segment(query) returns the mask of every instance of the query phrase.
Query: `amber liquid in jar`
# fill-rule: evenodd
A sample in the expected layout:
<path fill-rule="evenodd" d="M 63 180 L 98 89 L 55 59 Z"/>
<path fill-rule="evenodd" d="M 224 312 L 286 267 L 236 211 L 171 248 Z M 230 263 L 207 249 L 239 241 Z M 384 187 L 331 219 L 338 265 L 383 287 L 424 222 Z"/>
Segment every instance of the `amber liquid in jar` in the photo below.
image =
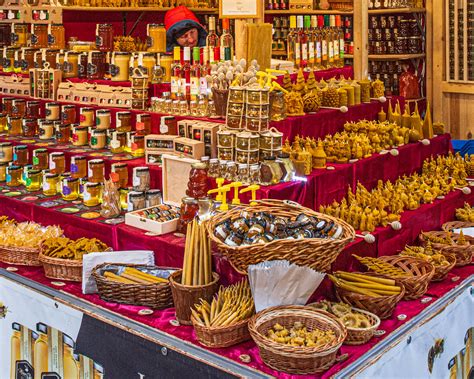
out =
<path fill-rule="evenodd" d="M 128 165 L 125 163 L 113 163 L 111 167 L 111 171 L 112 173 L 116 173 L 118 177 L 118 184 L 119 188 L 126 188 L 128 184 Z"/>
<path fill-rule="evenodd" d="M 41 117 L 40 106 L 40 102 L 38 101 L 28 101 L 27 103 L 26 112 L 26 116 L 29 118 L 39 119 Z"/>
<path fill-rule="evenodd" d="M 13 116 L 15 116 L 24 117 L 26 114 L 26 100 L 22 99 L 14 99 L 12 105 L 11 112 Z"/>
<path fill-rule="evenodd" d="M 35 137 L 38 133 L 38 123 L 36 119 L 30 118 L 24 118 L 23 121 L 23 136 L 28 137 Z"/>
<path fill-rule="evenodd" d="M 45 116 L 46 120 L 50 120 L 54 121 L 60 119 L 60 107 L 59 103 L 46 103 L 45 106 Z"/>
<path fill-rule="evenodd" d="M 56 139 L 56 143 L 61 144 L 67 144 L 70 142 L 71 136 L 71 126 L 70 124 L 66 124 L 64 125 L 57 125 L 56 128 L 56 136 L 55 134 Z"/>
<path fill-rule="evenodd" d="M 110 110 L 102 109 L 100 109 L 96 111 L 96 123 L 97 129 L 101 129 L 105 130 L 110 128 L 111 120 L 111 114 Z"/>
<path fill-rule="evenodd" d="M 40 170 L 46 170 L 49 168 L 48 155 L 48 150 L 46 149 L 35 149 L 33 152 L 33 156 L 32 161 L 33 165 L 33 169 Z"/>
<path fill-rule="evenodd" d="M 194 198 L 188 197 L 182 199 L 180 211 L 180 216 L 178 220 L 177 229 L 178 233 L 186 234 L 187 228 L 189 223 L 194 220 L 195 216 L 198 214 L 199 208 L 198 202 Z"/>
<path fill-rule="evenodd" d="M 50 48 L 57 49 L 65 49 L 65 29 L 63 24 L 50 24 L 49 28 L 48 43 Z"/>
<path fill-rule="evenodd" d="M 17 23 L 19 24 L 14 24 L 13 29 L 13 33 L 11 39 L 11 41 L 12 47 L 17 48 L 23 47 L 27 46 L 28 42 L 28 24 Z"/>
<path fill-rule="evenodd" d="M 72 142 L 74 146 L 84 146 L 88 144 L 88 128 L 84 126 L 85 127 L 75 125 L 72 129 Z"/>
<path fill-rule="evenodd" d="M 120 132 L 130 132 L 131 130 L 131 112 L 125 111 L 121 112 L 117 112 L 116 115 L 116 130 Z"/>
<path fill-rule="evenodd" d="M 61 118 L 63 124 L 71 124 L 75 123 L 76 117 L 76 109 L 74 105 L 63 105 L 62 108 L 62 114 Z"/>
<path fill-rule="evenodd" d="M 18 116 L 11 116 L 9 117 L 8 118 L 8 123 L 9 135 L 14 136 L 18 136 L 22 134 L 22 118 Z"/>
<path fill-rule="evenodd" d="M 6 185 L 12 187 L 20 186 L 23 172 L 22 167 L 12 165 L 12 166 L 7 167 L 6 174 Z"/>
<path fill-rule="evenodd" d="M 105 167 L 104 162 L 102 159 L 93 159 L 95 160 L 90 160 L 88 163 L 88 181 L 92 183 L 100 183 L 104 182 L 105 171 Z"/>
<path fill-rule="evenodd" d="M 87 70 L 87 78 L 93 80 L 98 80 L 103 79 L 106 71 L 106 56 L 104 52 L 98 51 L 92 51 L 88 53 Z"/>
<path fill-rule="evenodd" d="M 59 174 L 63 174 L 65 171 L 65 157 L 64 153 L 58 152 L 52 152 L 54 153 L 50 153 L 49 168 L 52 173 Z"/>
<path fill-rule="evenodd" d="M 13 164 L 17 166 L 24 166 L 28 164 L 28 147 L 25 145 L 18 145 L 13 147 Z"/>
<path fill-rule="evenodd" d="M 85 126 L 89 127 L 94 125 L 94 109 L 85 107 L 80 109 L 80 117 L 79 121 L 81 126 Z"/>
<path fill-rule="evenodd" d="M 102 52 L 113 51 L 113 40 L 114 34 L 112 24 L 97 24 L 96 29 L 96 45 L 98 49 Z"/>
<path fill-rule="evenodd" d="M 4 143 L 0 143 L 0 162 L 3 163 L 8 163 L 12 161 L 13 159 L 13 147 L 12 143 L 8 142 L 2 142 Z"/>
<path fill-rule="evenodd" d="M 46 24 L 32 24 L 31 27 L 31 47 L 38 48 L 47 48 L 48 46 L 48 25 Z"/>
<path fill-rule="evenodd" d="M 146 113 L 142 113 L 144 114 L 137 114 L 136 119 L 136 128 L 137 134 L 143 135 L 147 135 L 151 133 L 151 115 Z"/>
<path fill-rule="evenodd" d="M 54 122 L 49 120 L 40 120 L 39 123 L 39 136 L 40 140 L 48 140 L 53 138 L 54 132 Z"/>
<path fill-rule="evenodd" d="M 84 184 L 83 199 L 83 201 L 84 205 L 90 207 L 97 206 L 100 202 L 101 183 L 92 183 L 88 182 Z"/>

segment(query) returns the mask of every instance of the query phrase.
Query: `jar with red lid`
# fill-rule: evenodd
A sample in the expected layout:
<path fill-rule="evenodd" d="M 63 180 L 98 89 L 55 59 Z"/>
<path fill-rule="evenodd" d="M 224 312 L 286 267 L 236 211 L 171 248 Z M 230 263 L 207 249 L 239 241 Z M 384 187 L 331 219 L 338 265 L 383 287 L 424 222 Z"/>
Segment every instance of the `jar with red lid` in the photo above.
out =
<path fill-rule="evenodd" d="M 38 48 L 44 48 L 48 47 L 48 25 L 46 24 L 31 24 L 31 47 Z"/>
<path fill-rule="evenodd" d="M 96 29 L 96 45 L 98 49 L 102 52 L 113 51 L 114 46 L 113 42 L 114 34 L 112 24 L 97 24 Z"/>
<path fill-rule="evenodd" d="M 56 143 L 61 144 L 67 144 L 70 142 L 71 134 L 71 124 L 61 124 L 55 126 L 55 133 Z"/>
<path fill-rule="evenodd" d="M 92 51 L 88 53 L 87 70 L 87 78 L 93 80 L 98 80 L 103 79 L 106 71 L 106 53 L 99 51 Z"/>
<path fill-rule="evenodd" d="M 18 145 L 13 147 L 13 164 L 19 166 L 24 166 L 28 164 L 28 147 L 25 145 Z"/>
<path fill-rule="evenodd" d="M 63 105 L 62 108 L 61 119 L 63 124 L 71 124 L 75 123 L 76 117 L 76 107 L 73 105 Z"/>
<path fill-rule="evenodd" d="M 40 102 L 38 101 L 29 101 L 27 102 L 26 111 L 26 117 L 31 118 L 37 119 L 41 118 L 40 109 Z"/>
<path fill-rule="evenodd" d="M 177 227 L 177 232 L 179 233 L 186 234 L 187 228 L 189 223 L 192 222 L 198 213 L 199 209 L 198 201 L 191 197 L 183 197 L 180 210 L 180 216 L 178 220 Z"/>
<path fill-rule="evenodd" d="M 31 118 L 24 118 L 23 121 L 23 136 L 26 137 L 35 137 L 38 133 L 38 124 L 37 119 Z"/>
<path fill-rule="evenodd" d="M 186 194 L 188 196 L 197 199 L 206 197 L 209 189 L 207 181 L 208 179 L 207 173 L 206 164 L 202 162 L 198 162 L 191 165 L 191 170 L 189 176 L 188 189 L 187 187 Z"/>

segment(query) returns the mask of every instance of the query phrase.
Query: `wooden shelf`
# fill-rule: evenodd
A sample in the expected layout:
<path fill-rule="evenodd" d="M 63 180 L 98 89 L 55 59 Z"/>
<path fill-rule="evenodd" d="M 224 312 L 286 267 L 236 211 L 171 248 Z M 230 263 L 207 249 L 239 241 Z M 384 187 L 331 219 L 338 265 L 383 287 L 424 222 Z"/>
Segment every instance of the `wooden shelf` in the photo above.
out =
<path fill-rule="evenodd" d="M 265 14 L 272 15 L 328 15 L 350 15 L 354 14 L 352 10 L 347 11 L 337 10 L 315 10 L 299 9 L 291 10 L 264 10 Z"/>
<path fill-rule="evenodd" d="M 374 9 L 368 10 L 368 14 L 387 14 L 402 13 L 406 14 L 407 13 L 426 13 L 426 9 L 424 8 L 386 8 L 384 9 Z"/>
<path fill-rule="evenodd" d="M 354 57 L 354 55 L 350 54 L 344 54 L 344 59 L 353 59 Z"/>
<path fill-rule="evenodd" d="M 388 54 L 372 55 L 368 55 L 368 59 L 371 60 L 403 60 L 416 59 L 423 58 L 425 57 L 425 53 L 420 53 L 422 54 Z"/>
<path fill-rule="evenodd" d="M 88 11 L 92 12 L 99 11 L 97 12 L 114 11 L 123 11 L 146 12 L 164 12 L 174 8 L 168 7 L 98 7 L 76 6 L 65 6 L 61 7 L 57 7 L 63 9 L 63 11 Z M 217 13 L 219 8 L 190 8 L 190 10 L 196 13 Z"/>

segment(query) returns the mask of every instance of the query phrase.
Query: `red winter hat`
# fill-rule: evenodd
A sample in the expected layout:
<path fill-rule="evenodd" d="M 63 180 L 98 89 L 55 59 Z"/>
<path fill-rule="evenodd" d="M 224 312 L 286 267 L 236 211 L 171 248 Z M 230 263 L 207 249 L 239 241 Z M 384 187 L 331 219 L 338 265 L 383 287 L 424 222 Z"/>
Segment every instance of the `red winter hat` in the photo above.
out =
<path fill-rule="evenodd" d="M 194 13 L 184 6 L 179 6 L 175 8 L 168 11 L 165 15 L 164 22 L 166 31 L 168 30 L 175 24 L 181 21 L 190 20 L 200 24 L 197 18 Z"/>

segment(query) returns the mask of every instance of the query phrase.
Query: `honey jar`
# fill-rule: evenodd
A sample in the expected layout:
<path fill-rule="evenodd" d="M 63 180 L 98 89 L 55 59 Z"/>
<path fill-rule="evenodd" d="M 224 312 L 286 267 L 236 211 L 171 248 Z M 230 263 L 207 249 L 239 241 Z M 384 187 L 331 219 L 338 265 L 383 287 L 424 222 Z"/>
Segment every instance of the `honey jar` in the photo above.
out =
<path fill-rule="evenodd" d="M 151 133 L 151 115 L 146 113 L 141 113 L 143 114 L 137 114 L 136 117 L 136 128 L 137 133 L 143 135 L 147 135 Z"/>
<path fill-rule="evenodd" d="M 131 112 L 127 111 L 116 112 L 116 130 L 120 132 L 130 132 L 132 127 L 131 122 Z"/>
<path fill-rule="evenodd" d="M 61 183 L 61 195 L 63 200 L 69 201 L 73 201 L 78 199 L 79 197 L 79 178 L 69 177 L 64 179 L 63 179 Z"/>
<path fill-rule="evenodd" d="M 105 165 L 103 160 L 101 159 L 93 159 L 88 162 L 88 181 L 94 183 L 102 183 L 104 182 L 105 172 Z"/>
<path fill-rule="evenodd" d="M 144 209 L 146 206 L 146 197 L 144 192 L 134 191 L 132 191 L 128 193 L 127 200 L 127 209 L 129 212 L 137 210 Z"/>
<path fill-rule="evenodd" d="M 26 174 L 25 185 L 27 191 L 32 192 L 39 191 L 42 187 L 42 182 L 43 176 L 41 170 L 35 169 L 31 169 L 33 170 L 28 170 Z"/>
<path fill-rule="evenodd" d="M 60 55 L 60 50 L 56 49 L 47 49 L 49 50 L 45 50 L 44 53 L 43 66 L 46 61 L 48 63 L 50 68 L 56 68 L 57 66 L 57 57 L 59 53 Z"/>
<path fill-rule="evenodd" d="M 30 69 L 36 68 L 35 67 L 34 55 L 37 50 L 32 48 L 22 48 L 21 51 L 20 57 L 21 73 L 26 74 L 28 74 Z"/>
<path fill-rule="evenodd" d="M 56 143 L 61 144 L 67 144 L 70 142 L 71 136 L 71 125 L 69 124 L 61 124 L 55 126 L 55 135 Z"/>
<path fill-rule="evenodd" d="M 145 155 L 144 142 L 144 137 L 145 136 L 136 134 L 132 136 L 131 151 L 132 156 L 137 157 L 142 157 Z"/>
<path fill-rule="evenodd" d="M 12 107 L 11 112 L 12 116 L 17 116 L 24 117 L 26 114 L 26 100 L 22 99 L 14 99 L 12 103 Z"/>
<path fill-rule="evenodd" d="M 40 140 L 48 140 L 53 138 L 54 130 L 54 122 L 49 120 L 39 120 L 39 136 Z"/>
<path fill-rule="evenodd" d="M 64 57 L 63 72 L 63 78 L 69 78 L 78 77 L 79 71 L 79 54 L 81 53 L 73 52 L 66 52 Z"/>
<path fill-rule="evenodd" d="M 105 148 L 106 144 L 106 130 L 101 130 L 95 129 L 91 131 L 90 143 L 90 147 L 94 149 L 101 149 Z"/>
<path fill-rule="evenodd" d="M 86 182 L 84 185 L 83 198 L 83 202 L 86 206 L 90 207 L 97 206 L 100 202 L 101 183 L 94 183 Z"/>
<path fill-rule="evenodd" d="M 72 127 L 72 144 L 75 146 L 84 146 L 88 144 L 88 128 L 85 126 L 80 126 L 76 125 Z"/>
<path fill-rule="evenodd" d="M 163 25 L 159 24 L 147 24 L 147 44 L 149 52 L 158 53 L 166 53 L 166 30 Z"/>
<path fill-rule="evenodd" d="M 0 163 L 0 182 L 5 182 L 6 180 L 6 172 L 8 165 L 8 163 Z"/>
<path fill-rule="evenodd" d="M 35 137 L 38 133 L 38 124 L 36 119 L 32 118 L 24 118 L 23 121 L 23 136 L 28 137 Z"/>
<path fill-rule="evenodd" d="M 133 169 L 133 173 L 132 182 L 134 191 L 148 191 L 150 188 L 150 172 L 149 167 L 136 167 L 134 168 Z"/>
<path fill-rule="evenodd" d="M 11 38 L 12 47 L 17 48 L 23 47 L 27 46 L 28 42 L 28 24 L 24 23 L 17 23 L 12 26 L 13 32 Z"/>
<path fill-rule="evenodd" d="M 96 24 L 96 45 L 98 49 L 102 52 L 107 51 L 113 51 L 113 40 L 114 34 L 112 24 Z"/>
<path fill-rule="evenodd" d="M 144 53 L 143 56 L 143 65 L 142 67 L 147 71 L 143 74 L 148 75 L 148 82 L 150 82 L 153 76 L 153 70 L 156 64 L 156 56 L 154 53 L 148 52 L 150 53 Z"/>
<path fill-rule="evenodd" d="M 61 152 L 51 152 L 49 158 L 49 168 L 52 173 L 59 174 L 63 174 L 65 171 L 65 154 Z"/>
<path fill-rule="evenodd" d="M 272 129 L 264 132 L 260 134 L 260 147 L 261 149 L 272 150 L 276 150 L 281 149 L 282 145 L 282 141 L 283 135 L 282 133 L 273 128 Z"/>
<path fill-rule="evenodd" d="M 54 173 L 45 173 L 43 176 L 43 195 L 48 196 L 55 196 L 57 193 L 59 181 L 59 175 Z"/>
<path fill-rule="evenodd" d="M 101 129 L 105 130 L 110 128 L 111 120 L 111 114 L 110 110 L 104 109 L 100 109 L 96 111 L 96 123 L 97 129 Z"/>
<path fill-rule="evenodd" d="M 38 101 L 28 101 L 26 107 L 26 117 L 30 118 L 39 119 L 41 116 L 40 106 L 40 102 Z"/>
<path fill-rule="evenodd" d="M 18 145 L 13 147 L 13 164 L 17 166 L 24 166 L 28 164 L 28 147 L 25 145 Z"/>
<path fill-rule="evenodd" d="M 60 107 L 59 103 L 56 103 L 52 102 L 50 103 L 46 103 L 45 106 L 45 116 L 46 120 L 59 120 L 60 118 Z"/>
<path fill-rule="evenodd" d="M 0 143 L 0 163 L 8 163 L 12 161 L 13 159 L 13 147 L 12 143 L 8 142 L 2 142 L 4 143 Z"/>
<path fill-rule="evenodd" d="M 110 73 L 112 81 L 127 81 L 129 78 L 129 71 L 130 53 L 126 52 L 114 52 L 112 56 L 111 62 Z"/>
<path fill-rule="evenodd" d="M 63 124 L 71 124 L 75 123 L 76 119 L 76 109 L 74 105 L 63 105 L 62 108 L 61 118 Z"/>
<path fill-rule="evenodd" d="M 10 97 L 6 97 L 2 98 L 2 111 L 8 115 L 6 116 L 11 116 L 12 114 L 13 100 L 16 98 Z"/>
<path fill-rule="evenodd" d="M 147 191 L 146 196 L 146 207 L 148 208 L 156 206 L 162 204 L 162 194 L 160 190 L 158 189 L 155 189 Z"/>
<path fill-rule="evenodd" d="M 31 24 L 31 47 L 36 48 L 47 48 L 48 46 L 48 25 L 46 24 Z"/>
<path fill-rule="evenodd" d="M 14 136 L 18 136 L 22 134 L 22 118 L 19 116 L 9 116 L 7 120 L 8 120 L 8 125 L 9 135 Z"/>
<path fill-rule="evenodd" d="M 217 133 L 218 146 L 220 147 L 227 148 L 233 148 L 234 144 L 234 134 L 229 131 L 223 130 L 219 130 Z"/>
<path fill-rule="evenodd" d="M 111 172 L 117 174 L 118 178 L 118 182 L 119 188 L 126 188 L 128 184 L 128 165 L 125 163 L 115 163 L 111 165 Z"/>
<path fill-rule="evenodd" d="M 0 113 L 0 133 L 7 131 L 8 131 L 7 113 Z"/>
<path fill-rule="evenodd" d="M 16 187 L 21 185 L 21 182 L 23 170 L 22 167 L 12 165 L 7 167 L 6 172 L 6 185 L 10 187 Z"/>
<path fill-rule="evenodd" d="M 46 170 L 49 168 L 48 155 L 48 150 L 46 149 L 40 148 L 42 149 L 37 149 L 33 150 L 33 156 L 32 161 L 33 165 L 33 169 L 38 170 Z"/>
<path fill-rule="evenodd" d="M 80 114 L 79 118 L 80 126 L 88 126 L 86 127 L 94 126 L 94 108 L 84 107 L 80 109 Z"/>
<path fill-rule="evenodd" d="M 54 23 L 48 25 L 48 43 L 50 48 L 55 49 L 65 49 L 65 29 L 63 25 L 64 24 L 54 24 Z"/>
<path fill-rule="evenodd" d="M 171 67 L 173 62 L 173 58 L 171 54 L 166 54 L 168 55 L 161 55 L 160 61 L 163 72 L 163 82 L 170 82 L 171 80 Z"/>
<path fill-rule="evenodd" d="M 85 156 L 72 156 L 71 159 L 71 165 L 70 169 L 71 175 L 72 177 L 81 179 L 87 177 L 87 160 Z"/>
<path fill-rule="evenodd" d="M 100 51 L 91 51 L 88 53 L 87 68 L 87 78 L 90 80 L 98 80 L 103 79 L 106 71 L 106 54 Z"/>
<path fill-rule="evenodd" d="M 126 133 L 121 132 L 113 131 L 112 136 L 110 140 L 109 147 L 110 149 L 113 154 L 117 154 L 122 153 L 125 149 L 127 143 L 126 138 Z"/>
<path fill-rule="evenodd" d="M 238 149 L 243 150 L 257 150 L 259 147 L 259 135 L 248 132 L 242 132 L 236 134 L 236 143 L 235 147 Z"/>

